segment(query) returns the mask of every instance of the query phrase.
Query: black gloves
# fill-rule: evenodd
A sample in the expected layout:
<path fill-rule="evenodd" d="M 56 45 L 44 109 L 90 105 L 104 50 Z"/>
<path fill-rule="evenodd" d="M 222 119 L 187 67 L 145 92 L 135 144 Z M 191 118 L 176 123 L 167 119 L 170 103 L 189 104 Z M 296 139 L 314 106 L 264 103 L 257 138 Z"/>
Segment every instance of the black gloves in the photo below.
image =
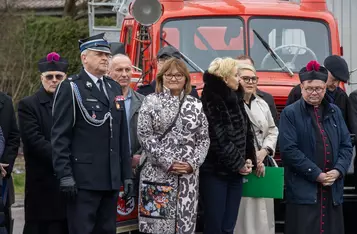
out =
<path fill-rule="evenodd" d="M 68 176 L 60 179 L 60 190 L 64 195 L 67 199 L 72 200 L 76 197 L 77 193 L 77 189 L 76 184 L 72 176 Z"/>
<path fill-rule="evenodd" d="M 133 197 L 135 196 L 134 185 L 133 180 L 131 179 L 126 179 L 124 182 L 124 198 L 128 198 Z"/>

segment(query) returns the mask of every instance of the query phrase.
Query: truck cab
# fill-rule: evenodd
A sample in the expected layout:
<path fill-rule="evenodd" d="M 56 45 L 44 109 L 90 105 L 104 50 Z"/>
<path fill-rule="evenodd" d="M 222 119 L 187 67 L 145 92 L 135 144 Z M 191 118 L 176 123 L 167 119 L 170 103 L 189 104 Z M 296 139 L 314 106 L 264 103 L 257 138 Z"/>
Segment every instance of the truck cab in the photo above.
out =
<path fill-rule="evenodd" d="M 279 114 L 285 106 L 289 92 L 295 86 L 300 83 L 298 75 L 299 70 L 312 60 L 317 60 L 321 65 L 328 55 L 342 55 L 337 22 L 332 14 L 328 11 L 325 0 L 302 0 L 298 3 L 281 0 L 135 0 L 129 7 L 129 14 L 124 18 L 121 26 L 120 41 L 126 53 L 132 61 L 135 69 L 132 87 L 135 89 L 142 85 L 148 84 L 155 79 L 156 72 L 156 55 L 160 48 L 169 45 L 173 46 L 181 52 L 191 73 L 191 83 L 195 86 L 200 94 L 204 85 L 202 79 L 203 71 L 207 69 L 211 61 L 217 57 L 236 57 L 243 54 L 250 56 L 254 61 L 259 79 L 258 88 L 273 95 Z M 284 219 L 284 203 L 277 200 L 276 209 L 277 232 Z M 125 222 L 132 220 L 135 216 L 129 216 L 125 218 L 122 211 L 118 216 L 118 221 Z M 130 203 L 131 214 L 137 210 L 137 204 Z M 122 207 L 128 204 L 121 201 Z M 276 157 L 279 162 L 279 152 Z"/>

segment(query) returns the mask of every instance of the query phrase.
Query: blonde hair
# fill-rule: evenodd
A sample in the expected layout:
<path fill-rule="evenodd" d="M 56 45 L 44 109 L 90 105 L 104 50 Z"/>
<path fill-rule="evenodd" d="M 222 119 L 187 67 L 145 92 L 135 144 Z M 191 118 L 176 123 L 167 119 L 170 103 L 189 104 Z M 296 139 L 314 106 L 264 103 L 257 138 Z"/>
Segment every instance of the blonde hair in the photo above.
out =
<path fill-rule="evenodd" d="M 248 64 L 245 64 L 241 63 L 243 64 L 238 64 L 238 75 L 240 76 L 242 71 L 245 70 L 247 70 L 252 71 L 256 76 L 256 71 L 254 67 L 253 66 Z"/>
<path fill-rule="evenodd" d="M 177 58 L 173 57 L 165 62 L 159 73 L 157 74 L 156 81 L 156 88 L 154 92 L 159 93 L 163 92 L 163 77 L 166 72 L 174 68 L 175 68 L 186 77 L 185 78 L 184 92 L 186 95 L 191 93 L 192 88 L 191 84 L 190 73 L 185 63 L 181 60 Z"/>
<path fill-rule="evenodd" d="M 217 76 L 223 78 L 221 79 L 226 79 L 234 75 L 233 72 L 234 74 L 233 68 L 238 67 L 239 64 L 237 60 L 229 57 L 224 57 L 226 58 L 217 58 L 212 61 L 209 66 L 208 71 L 209 73 Z"/>

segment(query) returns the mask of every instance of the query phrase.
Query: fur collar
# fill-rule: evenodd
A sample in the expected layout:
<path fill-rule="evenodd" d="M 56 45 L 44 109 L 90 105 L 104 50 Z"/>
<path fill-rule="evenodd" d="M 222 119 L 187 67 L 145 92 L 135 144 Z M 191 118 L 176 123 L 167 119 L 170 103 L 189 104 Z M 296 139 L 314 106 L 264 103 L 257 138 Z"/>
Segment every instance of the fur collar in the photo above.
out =
<path fill-rule="evenodd" d="M 217 95 L 226 100 L 237 99 L 237 96 L 240 100 L 243 96 L 243 91 L 241 85 L 237 91 L 234 91 L 228 87 L 226 83 L 224 82 L 222 78 L 215 75 L 211 74 L 207 71 L 206 70 L 203 76 L 203 80 L 205 84 L 203 90 L 206 94 L 215 95 Z"/>

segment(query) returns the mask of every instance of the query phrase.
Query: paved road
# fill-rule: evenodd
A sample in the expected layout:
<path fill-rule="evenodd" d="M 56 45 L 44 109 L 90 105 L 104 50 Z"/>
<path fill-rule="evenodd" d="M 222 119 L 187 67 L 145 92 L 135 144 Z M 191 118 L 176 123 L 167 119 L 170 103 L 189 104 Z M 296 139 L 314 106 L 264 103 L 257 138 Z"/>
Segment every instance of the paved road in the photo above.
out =
<path fill-rule="evenodd" d="M 23 207 L 18 207 L 20 208 L 12 208 L 14 221 L 14 227 L 13 234 L 22 234 L 24 223 L 24 211 Z M 282 233 L 275 233 L 278 234 L 284 234 Z"/>
<path fill-rule="evenodd" d="M 13 216 L 14 220 L 14 227 L 13 234 L 22 234 L 24 223 L 24 211 L 23 207 L 19 207 L 21 208 L 12 208 Z"/>

